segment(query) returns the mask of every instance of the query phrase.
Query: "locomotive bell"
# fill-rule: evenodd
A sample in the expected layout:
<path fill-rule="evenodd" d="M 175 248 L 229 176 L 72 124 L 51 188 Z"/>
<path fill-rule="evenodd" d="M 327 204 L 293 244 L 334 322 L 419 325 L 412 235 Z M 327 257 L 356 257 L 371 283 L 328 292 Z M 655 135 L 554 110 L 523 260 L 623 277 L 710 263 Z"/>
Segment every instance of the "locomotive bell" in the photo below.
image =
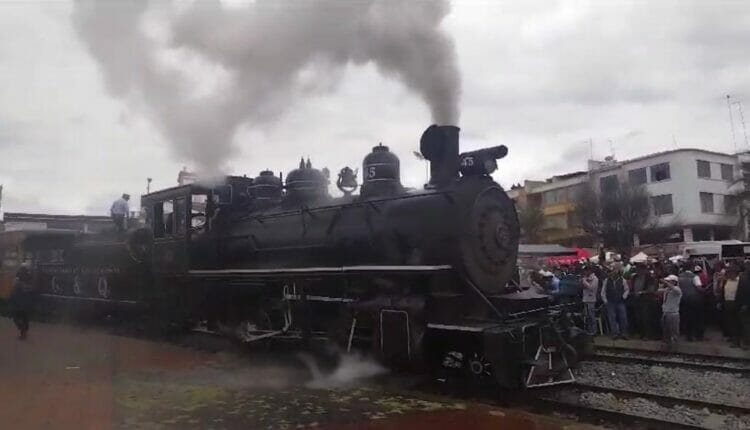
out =
<path fill-rule="evenodd" d="M 396 155 L 389 151 L 389 148 L 381 143 L 377 146 L 373 147 L 372 152 L 365 157 L 363 161 L 363 165 L 364 177 L 361 192 L 362 197 L 369 198 L 367 197 L 386 196 L 401 192 L 403 190 L 400 180 L 400 161 Z"/>

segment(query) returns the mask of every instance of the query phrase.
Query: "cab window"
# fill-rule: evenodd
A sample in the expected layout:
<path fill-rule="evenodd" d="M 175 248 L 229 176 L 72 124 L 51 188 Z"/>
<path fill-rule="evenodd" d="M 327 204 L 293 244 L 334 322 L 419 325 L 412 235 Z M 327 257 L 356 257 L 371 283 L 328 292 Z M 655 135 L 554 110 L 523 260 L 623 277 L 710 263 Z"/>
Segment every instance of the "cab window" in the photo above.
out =
<path fill-rule="evenodd" d="M 208 194 L 195 194 L 191 196 L 190 228 L 194 232 L 199 233 L 207 230 L 208 223 L 207 222 L 208 200 Z"/>
<path fill-rule="evenodd" d="M 174 223 L 173 216 L 173 204 L 171 200 L 154 204 L 153 209 L 153 230 L 155 238 L 160 238 L 170 236 L 173 234 Z"/>
<path fill-rule="evenodd" d="M 152 217 L 154 237 L 159 238 L 173 236 L 180 236 L 185 234 L 187 223 L 187 204 L 185 198 L 177 198 L 179 199 L 169 200 L 154 204 Z"/>

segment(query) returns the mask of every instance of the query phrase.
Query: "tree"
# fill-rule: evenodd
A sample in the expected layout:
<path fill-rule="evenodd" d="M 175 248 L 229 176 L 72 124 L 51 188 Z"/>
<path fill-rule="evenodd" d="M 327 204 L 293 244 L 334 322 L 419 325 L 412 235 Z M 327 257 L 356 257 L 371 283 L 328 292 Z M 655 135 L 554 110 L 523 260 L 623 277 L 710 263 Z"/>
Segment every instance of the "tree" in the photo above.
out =
<path fill-rule="evenodd" d="M 734 179 L 733 186 L 737 187 L 735 192 L 732 194 L 733 200 L 728 207 L 728 211 L 738 214 L 738 221 L 735 227 L 735 234 L 745 240 L 748 240 L 748 224 L 750 221 L 750 163 L 747 158 L 750 157 L 750 153 L 737 154 L 740 158 L 740 175 Z"/>
<path fill-rule="evenodd" d="M 522 237 L 526 243 L 537 243 L 539 239 L 539 234 L 544 222 L 544 213 L 539 206 L 528 204 L 523 208 L 519 209 L 519 221 L 521 229 Z"/>
<path fill-rule="evenodd" d="M 583 230 L 601 240 L 605 247 L 615 248 L 619 252 L 629 254 L 633 244 L 634 236 L 644 230 L 650 217 L 650 195 L 643 186 L 632 186 L 624 182 L 613 190 L 598 195 L 590 183 L 583 187 L 576 199 L 576 214 Z"/>

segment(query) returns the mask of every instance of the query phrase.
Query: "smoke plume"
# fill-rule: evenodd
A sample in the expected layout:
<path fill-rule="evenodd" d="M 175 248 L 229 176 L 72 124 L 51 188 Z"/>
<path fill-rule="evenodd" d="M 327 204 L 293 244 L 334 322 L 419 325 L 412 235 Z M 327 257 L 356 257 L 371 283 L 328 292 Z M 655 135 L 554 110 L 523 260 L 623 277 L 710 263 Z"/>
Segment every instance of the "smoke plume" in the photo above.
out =
<path fill-rule="evenodd" d="M 150 119 L 171 143 L 178 159 L 195 161 L 203 172 L 217 173 L 234 151 L 233 137 L 239 126 L 256 127 L 274 120 L 300 98 L 333 90 L 344 67 L 349 64 L 374 64 L 383 75 L 397 78 L 427 103 L 436 124 L 457 124 L 460 79 L 453 42 L 439 27 L 449 10 L 447 1 L 339 0 L 257 0 L 241 8 L 224 6 L 218 1 L 168 5 L 143 1 L 113 2 L 79 0 L 75 5 L 73 20 L 76 30 L 101 68 L 108 90 Z"/>

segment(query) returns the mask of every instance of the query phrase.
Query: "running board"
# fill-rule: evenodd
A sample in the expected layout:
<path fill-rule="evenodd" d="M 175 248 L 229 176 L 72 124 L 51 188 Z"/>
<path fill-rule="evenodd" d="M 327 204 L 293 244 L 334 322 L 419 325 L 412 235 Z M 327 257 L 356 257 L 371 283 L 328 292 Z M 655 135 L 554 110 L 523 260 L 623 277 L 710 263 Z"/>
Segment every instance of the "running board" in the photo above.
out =
<path fill-rule="evenodd" d="M 257 269 L 230 269 L 208 270 L 191 270 L 187 273 L 192 276 L 233 277 L 263 278 L 284 276 L 295 277 L 308 276 L 312 275 L 319 276 L 331 276 L 352 274 L 353 275 L 379 274 L 383 275 L 392 274 L 424 274 L 452 270 L 454 266 L 448 265 L 362 265 L 356 266 L 311 267 L 291 268 Z"/>

